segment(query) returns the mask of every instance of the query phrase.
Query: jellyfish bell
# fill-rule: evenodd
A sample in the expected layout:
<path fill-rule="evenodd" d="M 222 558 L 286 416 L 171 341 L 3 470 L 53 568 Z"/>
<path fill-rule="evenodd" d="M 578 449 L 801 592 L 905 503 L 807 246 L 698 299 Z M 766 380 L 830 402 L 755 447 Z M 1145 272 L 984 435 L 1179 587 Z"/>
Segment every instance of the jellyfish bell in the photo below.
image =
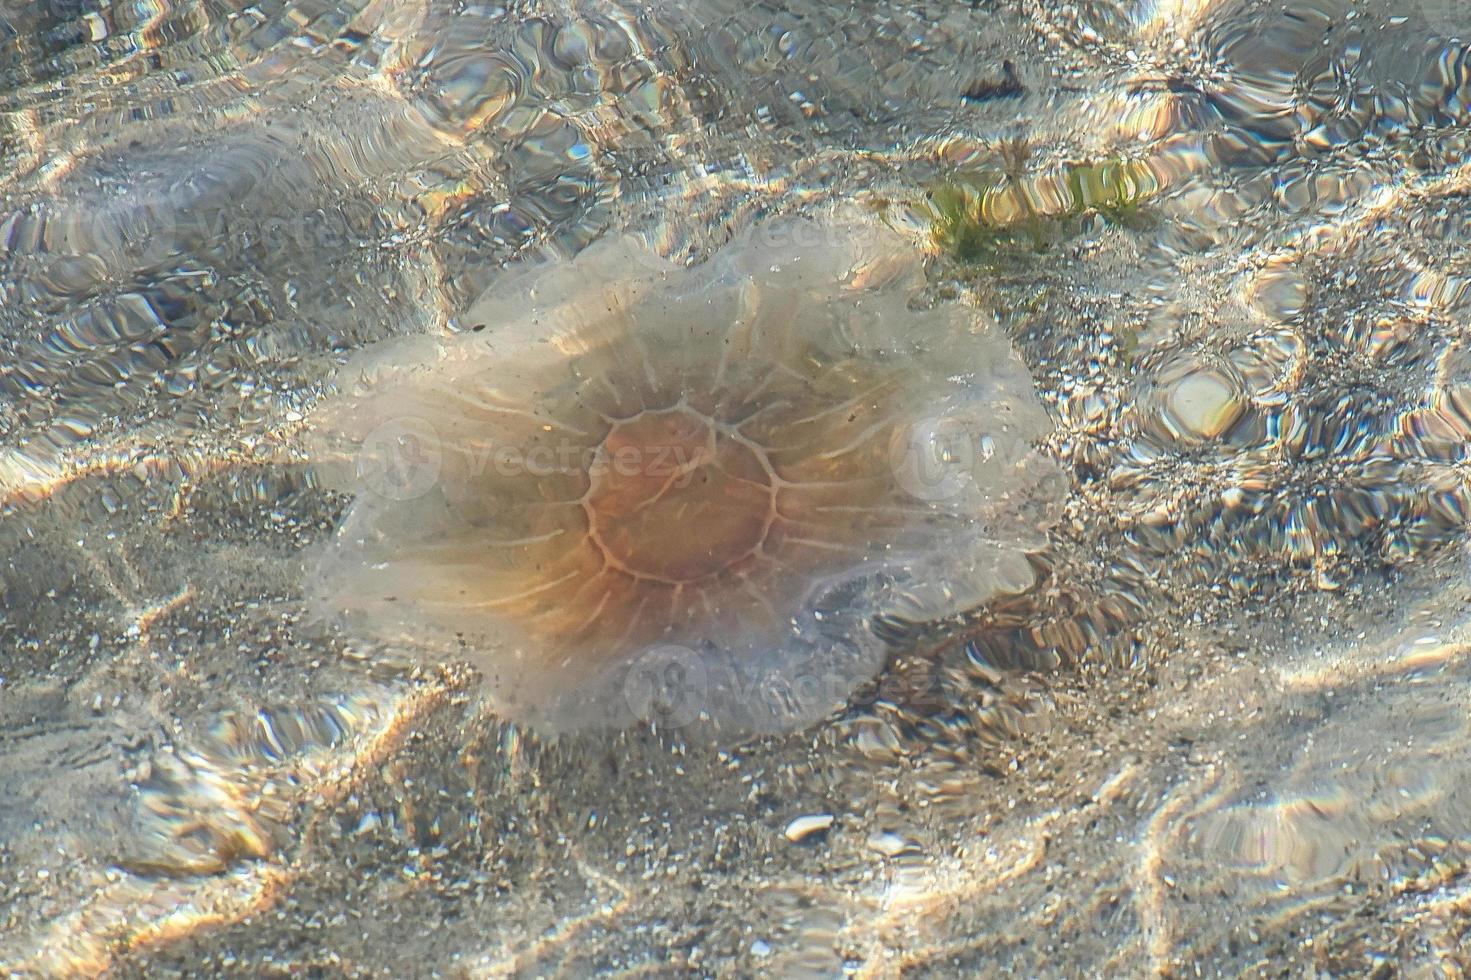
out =
<path fill-rule="evenodd" d="M 677 269 L 627 239 L 595 244 L 574 259 L 506 276 L 467 310 L 464 320 L 485 329 L 442 338 L 412 338 L 375 345 L 347 364 L 313 419 L 315 456 L 326 481 L 356 495 L 342 523 L 314 561 L 312 601 L 358 636 L 433 660 L 467 659 L 482 672 L 494 710 L 546 732 L 655 723 L 663 727 L 745 734 L 790 730 L 821 719 L 882 668 L 889 650 L 874 627 L 878 617 L 943 618 L 1030 583 L 1021 554 L 1037 544 L 1036 502 L 1057 492 L 1054 474 L 1031 446 L 1050 427 L 1025 369 L 1000 331 L 958 304 L 911 308 L 922 274 L 918 253 L 878 224 L 790 221 L 760 225 L 698 267 Z"/>

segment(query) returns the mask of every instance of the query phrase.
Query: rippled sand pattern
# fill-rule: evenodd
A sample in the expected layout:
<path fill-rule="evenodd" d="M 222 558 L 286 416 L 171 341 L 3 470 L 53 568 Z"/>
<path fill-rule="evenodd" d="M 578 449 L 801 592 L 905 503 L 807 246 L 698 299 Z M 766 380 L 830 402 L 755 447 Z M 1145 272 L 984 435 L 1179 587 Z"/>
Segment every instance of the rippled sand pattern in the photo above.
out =
<path fill-rule="evenodd" d="M 1325 0 L 1038 3 L 597 2 L 0 0 L 0 973 L 34 976 L 450 976 L 1462 975 L 1470 964 L 1471 625 L 1466 559 L 1471 427 L 1471 15 L 1445 0 L 1374 6 Z M 968 304 L 993 317 L 1022 358 L 1055 429 L 1039 446 L 1068 476 L 1067 498 L 1029 561 L 1036 584 L 938 623 L 877 622 L 889 663 L 835 714 L 798 733 L 712 746 L 657 725 L 548 741 L 489 712 L 468 667 L 427 668 L 390 643 L 367 643 L 312 611 L 309 564 L 352 504 L 317 473 L 303 431 L 337 370 L 368 344 L 473 331 L 464 311 L 514 263 L 569 260 L 592 243 L 630 232 L 676 264 L 700 263 L 755 222 L 841 203 L 861 206 L 931 251 L 923 305 Z M 963 262 L 928 225 L 948 186 L 987 194 Z"/>

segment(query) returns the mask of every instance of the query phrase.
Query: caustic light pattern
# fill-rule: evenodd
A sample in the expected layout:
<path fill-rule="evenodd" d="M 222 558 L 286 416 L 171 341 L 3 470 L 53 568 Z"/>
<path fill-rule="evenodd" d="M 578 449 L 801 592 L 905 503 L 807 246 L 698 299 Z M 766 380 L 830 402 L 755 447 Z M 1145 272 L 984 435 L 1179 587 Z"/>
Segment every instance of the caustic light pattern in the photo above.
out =
<path fill-rule="evenodd" d="M 680 270 L 624 239 L 593 245 L 573 260 L 507 275 L 469 309 L 463 334 L 385 341 L 348 363 L 314 421 L 317 458 L 327 480 L 356 495 L 343 522 L 320 556 L 311 580 L 321 607 L 365 640 L 419 651 L 429 660 L 468 659 L 483 673 L 494 709 L 546 731 L 623 726 L 642 717 L 742 733 L 791 729 L 824 716 L 882 667 L 888 650 L 873 624 L 878 617 L 937 620 L 1032 583 L 1023 552 L 1037 543 L 1057 474 L 1031 447 L 1050 425 L 1024 368 L 1000 331 L 960 304 L 916 308 L 923 281 L 918 253 L 882 225 L 788 221 L 758 227 L 698 267 Z"/>

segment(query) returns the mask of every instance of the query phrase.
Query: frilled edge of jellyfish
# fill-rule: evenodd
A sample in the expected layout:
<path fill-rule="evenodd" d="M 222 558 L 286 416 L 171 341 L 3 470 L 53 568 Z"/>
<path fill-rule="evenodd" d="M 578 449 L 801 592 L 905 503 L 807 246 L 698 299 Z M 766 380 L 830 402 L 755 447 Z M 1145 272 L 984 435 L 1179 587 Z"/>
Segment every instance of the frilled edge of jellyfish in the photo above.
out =
<path fill-rule="evenodd" d="M 853 691 L 883 669 L 889 650 L 874 628 L 879 612 L 917 621 L 945 618 L 973 608 L 997 593 L 1021 591 L 1032 583 L 1023 552 L 1039 547 L 1049 505 L 1059 496 L 1057 470 L 1033 451 L 1030 444 L 1051 427 L 1026 370 L 1000 333 L 976 350 L 995 362 L 979 366 L 973 409 L 1007 416 L 1007 437 L 999 442 L 976 500 L 978 526 L 941 553 L 890 554 L 808 582 L 786 640 L 748 647 L 726 635 L 650 646 L 634 656 L 601 666 L 573 663 L 528 668 L 513 651 L 524 649 L 511 622 L 487 624 L 494 636 L 443 628 L 406 605 L 395 613 L 382 556 L 395 545 L 386 525 L 403 521 L 402 501 L 364 491 L 364 481 L 403 452 L 403 441 L 368 446 L 369 432 L 393 420 L 392 404 L 374 402 L 375 395 L 462 361 L 514 365 L 521 359 L 565 356 L 552 325 L 632 311 L 651 297 L 670 290 L 693 293 L 795 267 L 813 283 L 844 282 L 857 290 L 911 291 L 924 281 L 917 254 L 874 225 L 836 226 L 800 220 L 760 224 L 697 268 L 678 269 L 627 238 L 592 245 L 574 260 L 510 272 L 470 307 L 462 321 L 487 331 L 441 338 L 415 337 L 381 343 L 359 353 L 338 375 L 338 393 L 315 416 L 314 450 L 324 482 L 359 495 L 338 530 L 309 568 L 313 606 L 375 644 L 410 648 L 435 659 L 467 659 L 484 674 L 495 710 L 547 732 L 621 728 L 644 720 L 693 732 L 757 734 L 802 728 L 842 708 Z M 415 494 L 411 512 L 425 534 L 433 531 L 439 492 L 431 474 L 428 487 Z M 415 419 L 398 419 L 400 434 L 412 440 Z"/>
<path fill-rule="evenodd" d="M 687 732 L 721 732 L 742 735 L 778 734 L 806 727 L 841 709 L 859 686 L 881 672 L 889 651 L 861 610 L 873 600 L 867 595 L 883 587 L 865 578 L 843 578 L 813 583 L 811 597 L 802 603 L 788 642 L 752 649 L 732 649 L 711 643 L 652 647 L 625 664 L 613 665 L 594 687 L 617 694 L 614 722 L 619 728 L 642 721 Z M 585 712 L 606 699 L 590 689 L 572 695 L 559 709 Z"/>
<path fill-rule="evenodd" d="M 382 611 L 397 601 L 380 583 L 379 548 L 396 540 L 381 530 L 385 502 L 368 498 L 352 506 L 327 547 L 314 556 L 308 571 L 314 585 L 334 584 L 309 596 L 314 616 L 322 622 L 337 622 L 373 648 L 428 654 L 431 661 L 464 660 L 481 672 L 494 709 L 505 717 L 523 722 L 541 733 L 623 729 L 643 723 L 696 736 L 779 734 L 806 727 L 843 708 L 854 690 L 881 672 L 889 653 L 868 610 L 891 604 L 924 618 L 893 596 L 913 577 L 863 568 L 810 582 L 785 642 L 743 646 L 726 637 L 651 645 L 631 659 L 591 668 L 587 663 L 549 664 L 528 671 L 513 652 L 529 641 L 514 636 L 514 626 L 500 622 L 495 636 L 444 628 L 407 610 L 400 619 Z"/>
<path fill-rule="evenodd" d="M 1020 594 L 1035 584 L 1026 553 L 1041 546 L 1040 532 L 1022 536 L 1020 541 L 958 542 L 955 553 L 856 566 L 841 575 L 813 581 L 798 605 L 787 642 L 745 647 L 706 641 L 651 645 L 635 658 L 590 671 L 587 664 L 562 665 L 569 673 L 560 679 L 543 666 L 528 674 L 513 653 L 481 655 L 482 647 L 518 648 L 507 623 L 496 638 L 443 628 L 410 614 L 396 621 L 363 597 L 385 594 L 375 580 L 375 547 L 386 540 L 377 527 L 380 504 L 353 508 L 328 547 L 310 567 L 314 582 L 336 582 L 336 589 L 313 595 L 314 612 L 324 621 L 334 620 L 378 646 L 467 661 L 482 673 L 497 712 L 544 732 L 621 729 L 644 722 L 692 733 L 748 735 L 778 734 L 806 727 L 844 708 L 853 692 L 882 671 L 892 650 L 880 634 L 880 617 L 919 625 L 959 615 L 1001 594 Z M 966 543 L 982 546 L 966 552 Z"/>

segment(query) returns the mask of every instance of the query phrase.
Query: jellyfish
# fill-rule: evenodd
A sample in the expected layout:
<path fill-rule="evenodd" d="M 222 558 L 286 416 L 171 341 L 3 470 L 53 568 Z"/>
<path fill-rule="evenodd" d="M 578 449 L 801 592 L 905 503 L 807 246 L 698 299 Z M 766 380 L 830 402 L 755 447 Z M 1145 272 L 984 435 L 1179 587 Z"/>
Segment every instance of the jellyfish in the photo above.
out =
<path fill-rule="evenodd" d="M 1050 426 L 1025 367 L 995 324 L 958 302 L 923 303 L 923 256 L 900 235 L 877 221 L 788 219 L 757 225 L 697 266 L 678 268 L 627 237 L 596 242 L 573 259 L 506 273 L 466 311 L 453 335 L 389 340 L 357 353 L 343 368 L 311 419 L 311 449 L 323 481 L 354 496 L 340 524 L 311 561 L 307 589 L 311 603 L 351 635 L 434 662 L 467 661 L 480 671 L 493 710 L 545 733 L 621 728 L 641 722 L 754 735 L 808 726 L 838 708 L 888 661 L 883 617 L 919 622 L 954 616 L 1003 591 L 1021 591 L 1032 583 L 1025 552 L 1036 547 L 1057 489 L 1056 471 L 1033 447 Z"/>

